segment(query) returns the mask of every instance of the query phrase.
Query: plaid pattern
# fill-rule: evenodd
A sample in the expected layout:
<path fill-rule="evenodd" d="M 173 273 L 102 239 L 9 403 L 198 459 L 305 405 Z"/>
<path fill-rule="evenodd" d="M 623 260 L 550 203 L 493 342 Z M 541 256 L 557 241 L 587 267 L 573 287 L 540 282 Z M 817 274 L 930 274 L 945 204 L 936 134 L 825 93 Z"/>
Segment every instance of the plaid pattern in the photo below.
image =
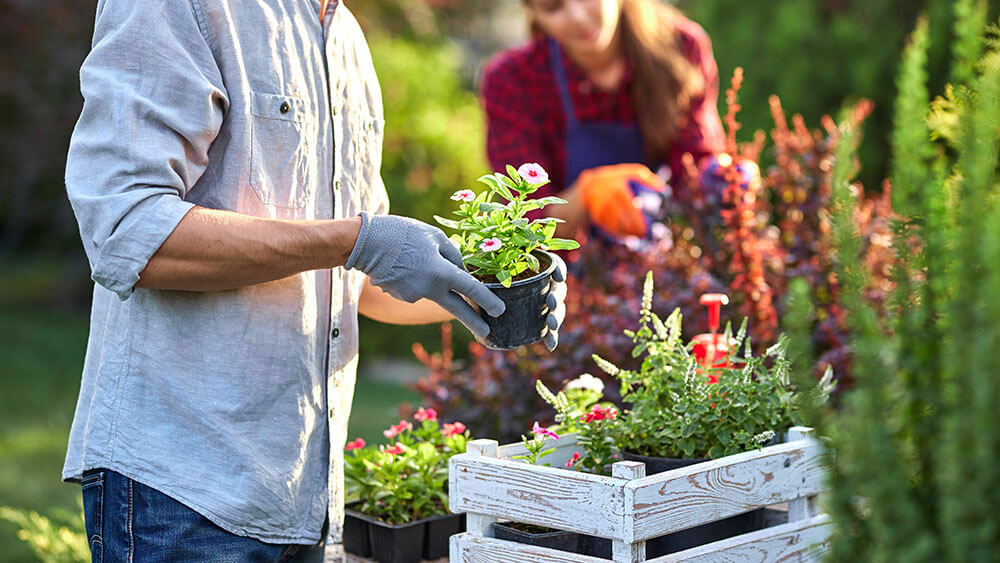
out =
<path fill-rule="evenodd" d="M 537 192 L 537 198 L 555 194 L 564 190 L 566 120 L 554 74 L 551 69 L 546 38 L 537 38 L 526 45 L 501 52 L 486 65 L 482 80 L 482 94 L 487 116 L 487 153 L 494 170 L 502 170 L 505 164 L 519 165 L 524 162 L 538 162 L 549 172 L 551 183 Z M 699 25 L 682 17 L 676 24 L 679 42 L 686 57 L 701 70 L 705 78 L 706 89 L 703 95 L 693 101 L 686 127 L 681 130 L 664 161 L 675 175 L 672 184 L 676 195 L 683 194 L 687 180 L 681 161 L 684 153 L 691 153 L 696 160 L 723 149 L 724 135 L 717 107 L 719 79 L 709 37 Z M 587 78 L 584 72 L 563 53 L 562 60 L 578 121 L 610 121 L 631 124 L 636 122 L 631 100 L 633 71 L 627 65 L 623 79 L 616 89 L 609 91 L 600 90 Z"/>

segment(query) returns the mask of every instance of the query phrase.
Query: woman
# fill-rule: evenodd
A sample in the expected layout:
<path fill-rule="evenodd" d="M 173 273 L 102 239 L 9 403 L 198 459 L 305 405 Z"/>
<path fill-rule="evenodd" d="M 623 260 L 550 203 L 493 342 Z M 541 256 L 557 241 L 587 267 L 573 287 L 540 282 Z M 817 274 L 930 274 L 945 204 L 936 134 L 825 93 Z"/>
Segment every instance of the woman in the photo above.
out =
<path fill-rule="evenodd" d="M 487 64 L 481 85 L 488 122 L 487 154 L 495 169 L 502 170 L 506 163 L 538 162 L 549 172 L 552 183 L 539 190 L 537 197 L 558 194 L 570 203 L 554 207 L 551 214 L 567 221 L 559 227 L 560 236 L 574 236 L 581 227 L 593 224 L 616 236 L 646 235 L 646 224 L 632 203 L 637 187 L 662 191 L 664 184 L 650 169 L 672 174 L 673 197 L 685 198 L 691 191 L 682 161 L 687 152 L 697 161 L 723 148 L 723 131 L 717 109 L 718 73 L 708 37 L 702 28 L 659 0 L 524 0 L 534 38 L 526 45 L 501 52 Z"/>

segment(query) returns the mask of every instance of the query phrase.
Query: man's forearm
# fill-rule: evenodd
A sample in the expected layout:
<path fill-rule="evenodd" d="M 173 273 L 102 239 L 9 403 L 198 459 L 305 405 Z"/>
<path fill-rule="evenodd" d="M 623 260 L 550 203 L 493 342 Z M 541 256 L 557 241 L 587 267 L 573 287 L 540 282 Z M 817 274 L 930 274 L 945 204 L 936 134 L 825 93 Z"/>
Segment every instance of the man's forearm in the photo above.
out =
<path fill-rule="evenodd" d="M 455 317 L 435 302 L 428 299 L 421 299 L 413 303 L 409 303 L 396 299 L 376 286 L 372 285 L 369 279 L 362 291 L 358 305 L 359 313 L 369 318 L 383 323 L 405 325 L 425 324 L 448 321 Z"/>
<path fill-rule="evenodd" d="M 356 241 L 361 224 L 360 218 L 337 220 L 296 221 L 264 219 L 231 212 L 195 207 L 185 216 L 148 263 L 136 285 L 143 288 L 201 291 L 228 290 L 283 278 L 304 271 L 335 267 L 345 263 Z"/>

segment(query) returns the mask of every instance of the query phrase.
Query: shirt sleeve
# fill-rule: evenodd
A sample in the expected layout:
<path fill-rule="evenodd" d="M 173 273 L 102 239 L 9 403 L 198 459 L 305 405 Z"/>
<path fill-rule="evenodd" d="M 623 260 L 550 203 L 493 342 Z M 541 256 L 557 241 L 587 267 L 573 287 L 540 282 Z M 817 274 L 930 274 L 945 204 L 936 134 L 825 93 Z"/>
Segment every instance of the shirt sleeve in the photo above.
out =
<path fill-rule="evenodd" d="M 84 105 L 70 142 L 65 178 L 68 197 L 75 213 L 94 281 L 126 300 L 130 296 L 141 271 L 193 204 L 184 199 L 207 167 L 209 149 L 220 128 L 228 103 L 222 81 L 200 20 L 201 12 L 188 0 L 141 2 L 134 0 L 104 0 L 98 4 L 92 50 L 82 65 L 80 76 Z"/>
<path fill-rule="evenodd" d="M 686 153 L 691 153 L 695 163 L 706 157 L 723 150 L 725 137 L 718 111 L 719 75 L 717 64 L 714 58 L 710 39 L 705 31 L 693 21 L 683 21 L 681 41 L 688 58 L 701 72 L 704 78 L 704 93 L 693 99 L 685 124 L 679 131 L 669 152 L 667 162 L 673 174 L 672 186 L 679 197 L 684 197 L 698 187 L 690 185 L 694 179 L 689 178 L 682 159 Z"/>

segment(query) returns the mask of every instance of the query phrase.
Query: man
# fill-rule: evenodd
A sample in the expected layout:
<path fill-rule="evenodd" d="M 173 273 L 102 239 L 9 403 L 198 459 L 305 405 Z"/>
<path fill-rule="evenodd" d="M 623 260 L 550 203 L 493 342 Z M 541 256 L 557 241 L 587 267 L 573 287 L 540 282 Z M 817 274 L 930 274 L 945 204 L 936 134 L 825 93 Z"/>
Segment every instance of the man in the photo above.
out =
<path fill-rule="evenodd" d="M 85 103 L 68 152 L 66 183 L 95 280 L 89 344 L 63 478 L 82 482 L 87 532 L 95 561 L 247 561 L 310 560 L 337 555 L 342 517 L 342 454 L 357 362 L 357 311 L 389 323 L 433 322 L 455 317 L 480 336 L 489 330 L 463 296 L 496 316 L 504 304 L 460 267 L 460 255 L 438 229 L 414 220 L 387 215 L 388 200 L 379 175 L 382 117 L 380 90 L 361 31 L 346 7 L 317 0 L 100 0 L 92 49 L 80 72 Z M 564 287 L 554 288 L 546 344 L 555 347 Z"/>

